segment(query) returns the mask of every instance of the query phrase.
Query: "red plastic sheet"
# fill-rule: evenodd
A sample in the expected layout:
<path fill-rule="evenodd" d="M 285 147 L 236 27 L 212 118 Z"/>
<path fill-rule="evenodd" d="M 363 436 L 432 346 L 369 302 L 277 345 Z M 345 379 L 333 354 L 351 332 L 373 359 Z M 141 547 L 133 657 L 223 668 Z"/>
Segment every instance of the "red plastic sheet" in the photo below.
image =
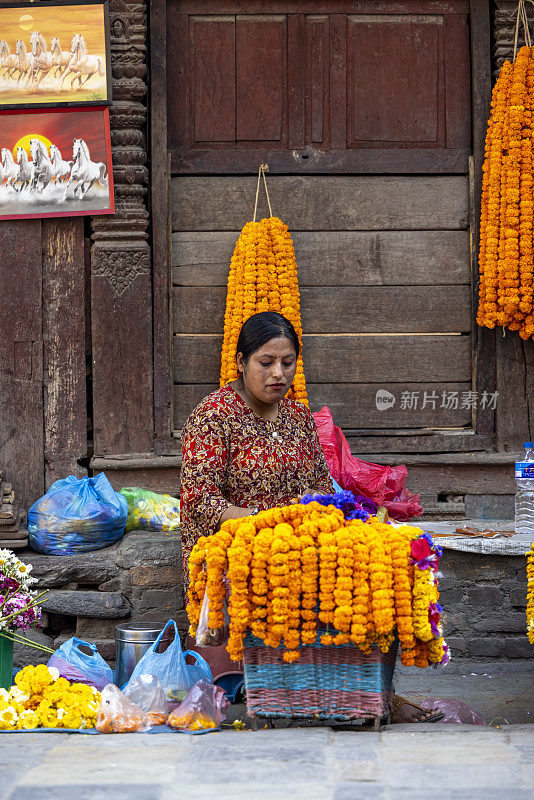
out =
<path fill-rule="evenodd" d="M 399 521 L 407 521 L 423 513 L 423 509 L 419 501 L 419 497 L 408 490 L 405 485 L 407 474 L 407 468 L 401 465 L 394 467 L 378 465 L 355 458 L 350 452 L 350 448 L 340 428 L 335 425 L 329 408 L 325 406 L 320 411 L 313 414 L 321 444 L 332 476 L 341 487 L 356 494 L 363 494 L 386 508 L 390 517 Z"/>

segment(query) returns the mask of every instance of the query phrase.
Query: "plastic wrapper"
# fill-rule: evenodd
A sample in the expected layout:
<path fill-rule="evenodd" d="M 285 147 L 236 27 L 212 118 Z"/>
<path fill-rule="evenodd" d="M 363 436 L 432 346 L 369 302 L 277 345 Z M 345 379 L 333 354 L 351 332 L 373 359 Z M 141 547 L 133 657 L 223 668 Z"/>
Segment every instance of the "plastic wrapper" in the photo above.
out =
<path fill-rule="evenodd" d="M 126 532 L 133 530 L 176 531 L 180 529 L 180 500 L 170 495 L 159 494 L 136 487 L 125 487 L 120 490 L 120 494 L 126 499 L 128 506 L 128 513 L 126 525 Z"/>
<path fill-rule="evenodd" d="M 195 683 L 201 680 L 211 683 L 213 679 L 210 667 L 202 656 L 194 651 L 183 651 L 175 620 L 169 620 L 164 629 L 150 648 L 146 651 L 136 666 L 130 678 L 129 683 L 138 678 L 143 674 L 153 675 L 160 680 L 170 710 L 183 700 L 184 696 Z M 174 627 L 174 638 L 165 651 L 161 653 L 157 652 L 160 642 L 169 626 Z M 194 661 L 193 665 L 186 663 L 186 656 L 190 656 Z"/>
<path fill-rule="evenodd" d="M 137 678 L 129 682 L 125 688 L 123 693 L 146 714 L 148 724 L 151 726 L 157 726 L 165 724 L 168 716 L 168 709 L 164 691 L 160 681 L 155 676 L 148 674 L 142 674 Z"/>
<path fill-rule="evenodd" d="M 229 705 L 222 687 L 200 681 L 192 687 L 184 701 L 168 716 L 167 724 L 173 728 L 188 731 L 210 730 L 218 727 L 226 717 L 225 712 Z"/>
<path fill-rule="evenodd" d="M 35 502 L 28 511 L 29 544 L 34 550 L 51 555 L 67 555 L 91 551 L 110 546 L 119 540 L 124 534 L 128 508 L 125 498 L 114 490 L 103 472 L 94 477 L 77 478 L 70 476 L 54 482 L 45 495 Z"/>
<path fill-rule="evenodd" d="M 50 657 L 47 666 L 56 668 L 62 676 L 71 682 L 84 683 L 100 690 L 113 681 L 113 673 L 109 666 L 98 652 L 95 644 L 88 643 L 76 637 L 72 637 L 61 645 L 59 649 Z M 91 651 L 86 654 L 82 648 Z"/>
<path fill-rule="evenodd" d="M 399 521 L 407 521 L 423 513 L 423 509 L 419 502 L 419 495 L 412 494 L 405 486 L 407 471 L 406 467 L 401 465 L 394 467 L 378 465 L 355 458 L 350 451 L 350 447 L 341 430 L 334 424 L 330 410 L 326 406 L 313 414 L 322 448 L 332 477 L 345 490 L 349 490 L 355 495 L 362 495 L 387 509 L 389 516 Z"/>
<path fill-rule="evenodd" d="M 444 713 L 445 717 L 438 722 L 445 724 L 458 724 L 481 725 L 487 725 L 482 716 L 466 703 L 459 700 L 447 698 L 438 698 L 426 697 L 416 701 L 421 707 L 438 712 Z"/>
<path fill-rule="evenodd" d="M 208 627 L 209 611 L 209 601 L 207 592 L 205 592 L 199 617 L 199 621 L 196 634 L 195 643 L 197 647 L 215 647 L 221 645 L 227 640 L 229 633 L 229 626 L 230 620 L 227 608 L 227 602 L 225 598 L 223 610 L 224 616 L 224 626 L 220 629 L 213 629 Z"/>
<path fill-rule="evenodd" d="M 101 691 L 101 698 L 97 713 L 97 730 L 101 733 L 129 733 L 146 731 L 149 727 L 147 717 L 137 704 L 133 703 L 115 684 L 109 684 Z"/>

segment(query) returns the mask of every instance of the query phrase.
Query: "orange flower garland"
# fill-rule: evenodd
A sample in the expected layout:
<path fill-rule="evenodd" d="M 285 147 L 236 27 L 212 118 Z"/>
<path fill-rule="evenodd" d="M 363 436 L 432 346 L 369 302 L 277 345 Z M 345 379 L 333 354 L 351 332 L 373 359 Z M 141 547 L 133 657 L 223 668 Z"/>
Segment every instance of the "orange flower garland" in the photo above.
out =
<path fill-rule="evenodd" d="M 492 94 L 491 112 L 486 139 L 483 172 L 480 227 L 479 270 L 480 276 L 477 324 L 493 329 L 497 325 L 517 331 L 524 340 L 534 336 L 533 245 L 532 241 L 534 212 L 532 138 L 534 134 L 534 55 L 531 47 L 522 47 L 514 62 L 507 61 L 503 64 Z"/>
<path fill-rule="evenodd" d="M 338 508 L 313 502 L 263 511 L 252 517 L 230 520 L 210 537 L 201 537 L 193 549 L 189 562 L 190 582 L 188 610 L 191 634 L 197 630 L 205 586 L 209 603 L 208 624 L 213 631 L 224 628 L 225 571 L 231 588 L 228 610 L 230 621 L 228 651 L 233 661 L 243 658 L 247 630 L 269 647 L 284 647 L 283 660 L 294 663 L 300 656 L 300 647 L 316 643 L 318 634 L 323 645 L 356 645 L 367 653 L 373 644 L 387 652 L 397 633 L 401 647 L 403 664 L 423 667 L 444 660 L 448 650 L 443 639 L 437 604 L 439 595 L 435 572 L 439 550 L 420 529 L 406 525 L 396 528 L 377 519 L 346 521 Z"/>
<path fill-rule="evenodd" d="M 296 261 L 292 239 L 287 226 L 278 218 L 273 217 L 257 222 L 249 222 L 243 227 L 232 256 L 228 279 L 224 331 L 221 359 L 220 387 L 238 377 L 235 358 L 238 336 L 243 323 L 255 313 L 270 310 L 283 314 L 293 325 L 297 333 L 301 347 L 301 352 L 297 360 L 296 374 L 288 396 L 307 405 L 307 396 L 302 357 L 302 329 L 300 309 L 300 297 Z"/>

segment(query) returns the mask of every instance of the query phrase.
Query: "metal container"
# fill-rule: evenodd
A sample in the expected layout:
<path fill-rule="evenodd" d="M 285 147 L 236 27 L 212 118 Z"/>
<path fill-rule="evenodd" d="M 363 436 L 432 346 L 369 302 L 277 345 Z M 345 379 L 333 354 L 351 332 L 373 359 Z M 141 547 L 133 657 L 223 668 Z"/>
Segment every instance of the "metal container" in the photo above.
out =
<path fill-rule="evenodd" d="M 116 655 L 115 684 L 121 688 L 129 679 L 135 667 L 142 657 L 158 637 L 164 628 L 164 624 L 147 622 L 134 622 L 117 625 L 115 629 Z M 173 629 L 170 627 L 161 640 L 158 652 L 162 652 L 170 645 Z"/>

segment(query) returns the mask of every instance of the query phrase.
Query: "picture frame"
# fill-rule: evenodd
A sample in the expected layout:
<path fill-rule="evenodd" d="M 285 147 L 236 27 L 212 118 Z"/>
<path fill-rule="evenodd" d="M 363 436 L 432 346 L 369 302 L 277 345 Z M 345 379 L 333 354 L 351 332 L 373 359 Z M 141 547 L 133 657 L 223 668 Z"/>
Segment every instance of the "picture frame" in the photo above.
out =
<path fill-rule="evenodd" d="M 14 109 L 0 112 L 0 220 L 110 214 L 115 212 L 109 117 L 109 106 Z"/>
<path fill-rule="evenodd" d="M 109 32 L 109 0 L 41 0 L 35 5 L 19 2 L 0 4 L 0 109 L 8 109 L 106 105 L 111 104 L 111 70 Z"/>

